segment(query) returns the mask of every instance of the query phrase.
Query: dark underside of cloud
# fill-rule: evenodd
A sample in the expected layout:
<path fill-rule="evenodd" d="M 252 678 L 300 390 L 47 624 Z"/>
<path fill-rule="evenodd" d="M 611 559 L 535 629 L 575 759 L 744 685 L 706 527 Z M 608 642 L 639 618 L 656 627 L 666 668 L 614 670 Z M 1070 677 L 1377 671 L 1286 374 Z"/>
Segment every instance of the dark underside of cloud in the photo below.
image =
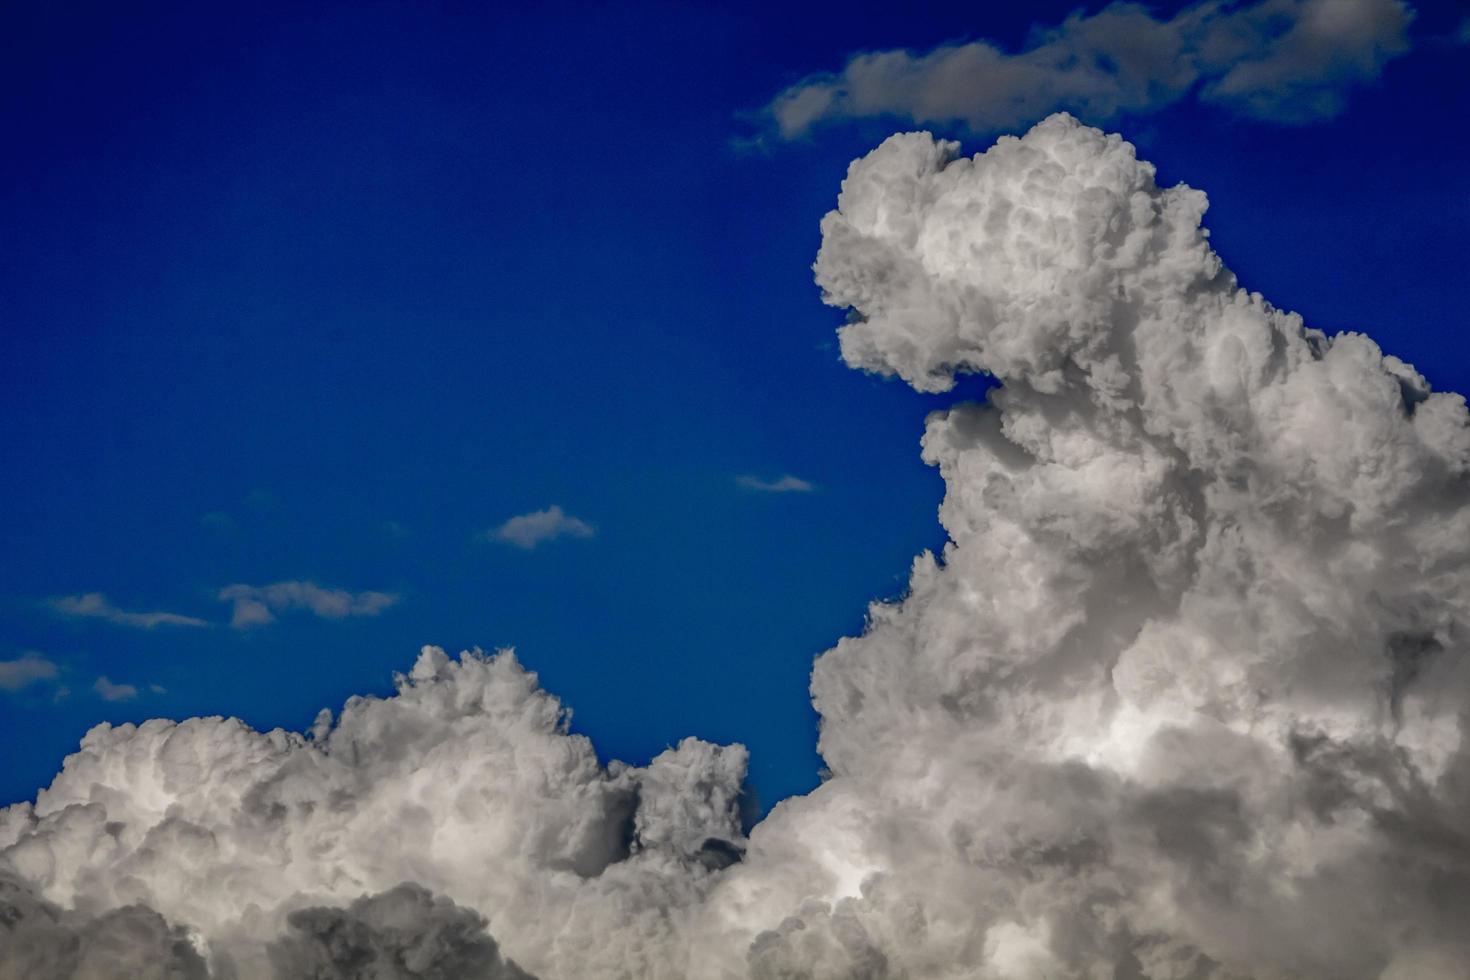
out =
<path fill-rule="evenodd" d="M 266 956 L 273 977 L 292 980 L 535 980 L 501 954 L 481 915 L 408 882 L 380 894 L 360 897 L 345 907 L 303 907 L 288 914 L 284 932 L 267 945 Z M 7 874 L 0 879 L 0 980 L 221 980 L 242 975 L 227 955 L 211 968 L 194 946 L 187 930 L 171 925 L 156 911 L 138 903 L 91 916 L 75 910 L 64 911 L 36 896 L 28 884 Z"/>
<path fill-rule="evenodd" d="M 1153 980 L 1464 980 L 1470 956 L 1470 419 L 1461 396 L 1440 392 L 1361 333 L 1329 337 L 1236 283 L 1201 228 L 1206 196 L 1184 185 L 1163 189 L 1130 144 L 1059 114 L 970 158 L 926 133 L 896 135 L 850 167 L 814 268 L 826 303 L 853 311 L 839 338 L 848 365 L 942 392 L 963 372 L 989 371 L 999 383 L 986 400 L 929 416 L 921 452 L 945 479 L 943 552 L 918 555 L 903 600 L 872 605 L 866 628 L 817 658 L 811 684 L 829 778 L 741 832 L 746 750 L 688 738 L 643 766 L 605 765 L 514 653 L 424 651 L 390 698 L 355 698 L 302 736 L 213 717 L 94 728 L 37 801 L 0 811 L 0 978 L 495 978 Z"/>

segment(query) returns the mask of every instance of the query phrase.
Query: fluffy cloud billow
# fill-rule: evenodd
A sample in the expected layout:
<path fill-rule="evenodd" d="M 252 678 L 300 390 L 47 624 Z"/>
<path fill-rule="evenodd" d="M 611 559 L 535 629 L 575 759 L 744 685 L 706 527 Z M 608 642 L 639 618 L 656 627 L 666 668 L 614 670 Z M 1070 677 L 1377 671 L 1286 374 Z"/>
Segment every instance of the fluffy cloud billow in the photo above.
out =
<path fill-rule="evenodd" d="M 643 766 L 603 765 L 514 655 L 425 651 L 390 699 L 357 698 L 301 736 L 213 718 L 94 729 L 37 801 L 0 812 L 0 976 L 72 976 L 44 963 L 150 963 L 129 975 L 238 977 L 893 978 L 1232 980 L 1463 980 L 1470 950 L 1470 754 L 1464 741 L 1470 697 L 1470 415 L 1461 396 L 1439 392 L 1361 333 L 1328 337 L 1240 286 L 1207 244 L 1203 193 L 1160 186 L 1129 144 L 1059 115 L 972 158 L 926 134 L 897 135 L 852 166 L 824 232 L 815 272 L 827 302 L 854 312 L 839 338 L 848 364 L 942 392 L 964 371 L 990 371 L 1000 383 L 985 405 L 960 405 L 927 420 L 922 454 L 946 479 L 944 552 L 917 557 L 905 599 L 871 607 L 868 628 L 819 657 L 811 681 L 830 778 L 741 835 L 745 750 L 689 739 Z"/>
<path fill-rule="evenodd" d="M 640 768 L 600 765 L 588 740 L 565 732 L 566 712 L 510 654 L 450 656 L 427 647 L 392 699 L 353 698 L 335 720 L 325 711 L 308 734 L 255 732 L 234 719 L 208 718 L 95 728 L 37 801 L 0 811 L 0 867 L 35 891 L 37 901 L 89 918 L 72 929 L 85 934 L 104 909 L 143 909 L 167 936 L 181 929 L 218 977 L 348 977 L 514 977 L 523 966 L 543 975 L 683 976 L 675 944 L 717 873 L 741 847 L 739 808 L 746 750 L 686 740 Z M 393 961 L 398 971 L 353 972 L 354 956 Z M 28 930 L 42 912 L 0 918 Z M 0 977 L 35 976 L 0 960 Z M 460 962 L 485 962 L 485 974 L 448 968 Z M 504 935 L 514 936 L 515 949 L 494 945 Z M 519 967 L 499 962 L 502 947 Z M 364 906 L 364 896 L 389 895 Z M 393 893 L 408 882 L 413 894 Z"/>

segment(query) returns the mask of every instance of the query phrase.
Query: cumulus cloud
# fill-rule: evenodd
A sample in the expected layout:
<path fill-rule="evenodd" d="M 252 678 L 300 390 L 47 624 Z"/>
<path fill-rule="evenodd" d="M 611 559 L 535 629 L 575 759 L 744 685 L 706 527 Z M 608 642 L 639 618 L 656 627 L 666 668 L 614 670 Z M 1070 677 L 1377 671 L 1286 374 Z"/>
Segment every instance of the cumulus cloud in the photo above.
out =
<path fill-rule="evenodd" d="M 54 680 L 58 675 L 57 664 L 37 653 L 29 652 L 17 659 L 0 662 L 0 690 L 11 692 L 15 692 L 36 683 Z"/>
<path fill-rule="evenodd" d="M 401 974 L 350 973 L 351 962 L 401 963 L 404 977 L 459 977 L 430 963 L 496 962 L 475 918 L 414 890 L 358 906 L 352 903 L 409 881 L 485 917 L 505 956 L 537 976 L 686 976 L 680 945 L 709 886 L 741 848 L 740 805 L 746 752 L 687 739 L 643 767 L 599 763 L 587 738 L 567 733 L 567 712 L 510 653 L 449 655 L 427 647 L 391 698 L 352 698 L 336 720 L 326 711 L 309 734 L 253 731 L 235 719 L 207 718 L 94 728 L 37 801 L 0 810 L 0 865 L 59 907 L 95 910 L 141 905 L 191 933 L 215 970 L 226 964 L 240 977 L 270 977 L 281 964 L 312 964 L 301 977 Z M 489 976 L 519 976 L 508 963 Z"/>
<path fill-rule="evenodd" d="M 99 676 L 93 686 L 94 692 L 104 700 L 111 702 L 125 701 L 135 699 L 139 693 L 136 686 L 130 684 L 113 682 L 105 676 Z"/>
<path fill-rule="evenodd" d="M 922 452 L 946 479 L 944 552 L 916 559 L 905 600 L 871 608 L 869 629 L 819 658 L 811 682 L 830 779 L 810 796 L 782 804 L 752 832 L 747 856 L 709 899 L 718 932 L 705 975 L 1255 978 L 1460 978 L 1470 950 L 1461 924 L 1470 906 L 1470 753 L 1464 741 L 1470 690 L 1470 419 L 1461 396 L 1434 392 L 1419 374 L 1359 333 L 1329 337 L 1239 286 L 1201 230 L 1206 196 L 1183 185 L 1162 189 L 1129 144 L 1059 115 L 972 158 L 924 133 L 896 136 L 850 169 L 836 210 L 825 218 L 816 274 L 828 303 L 854 311 L 839 340 L 847 363 L 935 392 L 949 389 L 957 372 L 989 370 L 1000 383 L 984 405 L 962 405 L 928 418 Z"/>
<path fill-rule="evenodd" d="M 565 513 L 559 505 L 553 505 L 548 508 L 512 517 L 487 533 L 490 539 L 530 551 L 545 542 L 564 537 L 589 538 L 595 535 L 595 528 L 585 521 Z"/>
<path fill-rule="evenodd" d="M 765 480 L 752 475 L 742 475 L 737 478 L 737 483 L 743 488 L 759 492 L 772 493 L 805 493 L 815 491 L 815 486 L 807 480 L 788 474 L 773 480 Z"/>
<path fill-rule="evenodd" d="M 72 596 L 61 597 L 51 600 L 51 607 L 63 615 L 81 618 L 96 618 L 115 624 L 144 629 L 153 629 L 161 625 L 198 627 L 210 625 L 204 620 L 176 613 L 159 611 L 149 612 L 134 612 L 121 609 L 113 605 L 103 594 L 94 592 Z"/>
<path fill-rule="evenodd" d="M 961 371 L 991 371 L 999 388 L 927 419 L 921 451 L 945 479 L 945 549 L 916 557 L 904 599 L 870 607 L 867 628 L 819 657 L 810 682 L 829 776 L 813 793 L 783 801 L 744 837 L 739 820 L 746 751 L 688 739 L 641 767 L 603 764 L 514 655 L 425 649 L 391 698 L 355 698 L 301 736 L 218 718 L 95 727 L 38 799 L 0 811 L 0 868 L 42 912 L 0 915 L 0 929 L 33 919 L 75 936 L 121 910 L 155 962 L 192 951 L 222 977 L 354 975 L 342 963 L 372 964 L 381 976 L 443 976 L 451 963 L 550 977 L 1072 980 L 1464 980 L 1470 897 L 1470 412 L 1360 333 L 1327 336 L 1241 287 L 1207 243 L 1204 195 L 1183 185 L 1162 189 L 1129 144 L 1060 114 L 971 158 L 925 133 L 896 136 L 853 165 L 824 226 L 815 274 L 828 303 L 853 311 L 839 338 L 848 364 L 943 392 Z"/>
<path fill-rule="evenodd" d="M 857 53 L 840 72 L 816 74 L 780 93 L 768 108 L 781 137 L 798 138 L 820 122 L 874 116 L 894 116 L 920 123 L 963 123 L 976 132 L 986 133 L 1028 124 L 1057 109 L 1068 109 L 1096 122 L 1156 111 L 1192 96 L 1243 116 L 1283 123 L 1304 123 L 1340 114 L 1352 89 L 1376 80 L 1386 62 L 1409 51 L 1407 31 L 1415 12 L 1401 0 L 1266 0 L 1241 6 L 1205 0 L 1161 21 L 1140 3 L 1116 2 L 1090 15 L 1078 10 L 1054 28 L 1034 28 L 1026 48 L 1011 54 L 985 40 L 942 45 L 923 54 L 897 50 Z"/>
<path fill-rule="evenodd" d="M 219 599 L 233 604 L 231 626 L 238 630 L 271 623 L 281 612 L 304 611 L 321 618 L 338 619 L 353 617 L 376 616 L 399 601 L 399 595 L 375 591 L 352 592 L 337 588 L 325 588 L 308 581 L 283 581 L 263 586 L 232 584 L 220 590 Z"/>

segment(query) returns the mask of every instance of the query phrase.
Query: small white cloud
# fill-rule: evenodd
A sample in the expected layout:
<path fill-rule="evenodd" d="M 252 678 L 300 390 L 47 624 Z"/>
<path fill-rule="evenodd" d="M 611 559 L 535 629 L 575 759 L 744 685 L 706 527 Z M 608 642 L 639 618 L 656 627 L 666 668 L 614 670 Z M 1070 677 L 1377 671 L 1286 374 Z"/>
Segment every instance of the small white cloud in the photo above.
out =
<path fill-rule="evenodd" d="M 563 537 L 590 538 L 596 533 L 594 527 L 585 521 L 565 513 L 559 505 L 553 505 L 546 509 L 512 517 L 487 533 L 490 539 L 528 550 L 533 549 L 544 542 Z"/>
<path fill-rule="evenodd" d="M 161 625 L 200 627 L 210 625 L 204 620 L 180 614 L 162 611 L 142 612 L 127 611 L 114 606 L 103 594 L 95 592 L 55 598 L 50 603 L 51 607 L 63 615 L 80 618 L 98 618 L 115 624 L 145 629 L 152 629 Z"/>
<path fill-rule="evenodd" d="M 808 481 L 792 475 L 788 474 L 773 480 L 764 480 L 752 475 L 742 475 L 737 478 L 737 482 L 741 487 L 758 492 L 771 493 L 805 493 L 812 492 L 816 489 L 815 485 Z"/>
<path fill-rule="evenodd" d="M 32 684 L 55 679 L 59 673 L 55 663 L 32 651 L 15 660 L 0 661 L 0 690 L 11 692 L 18 691 Z"/>
<path fill-rule="evenodd" d="M 284 581 L 262 586 L 233 584 L 220 590 L 218 599 L 233 603 L 231 627 L 242 629 L 273 622 L 277 613 L 287 611 L 305 611 L 321 618 L 334 619 L 377 615 L 399 601 L 399 595 L 375 591 L 351 592 L 343 589 L 325 588 L 308 581 Z"/>
<path fill-rule="evenodd" d="M 137 697 L 138 691 L 134 685 L 114 683 L 105 676 L 99 676 L 93 686 L 93 690 L 104 700 L 114 702 L 131 700 Z"/>

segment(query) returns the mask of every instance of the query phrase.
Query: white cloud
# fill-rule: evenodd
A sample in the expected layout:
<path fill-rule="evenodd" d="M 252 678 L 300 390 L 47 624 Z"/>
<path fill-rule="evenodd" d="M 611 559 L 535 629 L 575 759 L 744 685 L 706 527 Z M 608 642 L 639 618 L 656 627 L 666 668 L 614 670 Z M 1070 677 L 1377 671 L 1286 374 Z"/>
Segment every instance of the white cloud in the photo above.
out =
<path fill-rule="evenodd" d="M 687 739 L 643 767 L 606 765 L 514 656 L 424 650 L 391 698 L 355 698 L 299 736 L 217 717 L 94 728 L 37 801 L 0 810 L 0 975 L 48 976 L 13 957 L 82 948 L 102 958 L 92 975 L 202 975 L 345 974 L 353 963 L 444 975 L 524 969 L 542 978 L 1139 978 L 1143 980 L 1463 980 L 1470 947 L 1470 505 L 1470 412 L 1360 333 L 1329 337 L 1240 287 L 1203 235 L 1204 195 L 1183 185 L 1162 189 L 1130 145 L 1060 115 L 971 159 L 924 133 L 896 136 L 853 165 L 823 232 L 815 273 L 828 303 L 854 311 L 839 339 L 848 364 L 942 392 L 960 371 L 991 371 L 999 383 L 985 403 L 930 414 L 921 449 L 945 480 L 943 553 L 917 556 L 904 600 L 872 605 L 863 635 L 843 639 L 816 661 L 811 686 L 829 778 L 811 794 L 782 802 L 744 838 L 738 820 L 746 751 Z"/>
<path fill-rule="evenodd" d="M 1193 95 L 1244 116 L 1284 123 L 1303 123 L 1338 115 L 1352 89 L 1376 80 L 1386 62 L 1408 51 L 1412 8 L 1400 0 L 1269 0 L 1238 6 L 1206 0 L 1161 21 L 1137 3 L 1114 3 L 1090 15 L 1077 11 L 1053 28 L 1034 27 L 1029 45 L 1011 54 L 986 41 L 943 45 L 919 55 L 902 49 L 853 55 L 841 72 L 816 74 L 782 92 L 768 107 L 783 138 L 800 137 L 821 121 L 892 115 L 919 123 L 965 123 L 972 131 L 987 133 L 1028 124 L 1057 109 L 1068 109 L 1096 122 L 1156 111 Z"/>
<path fill-rule="evenodd" d="M 922 133 L 894 137 L 850 169 L 815 266 L 827 302 L 853 311 L 839 338 L 847 362 L 933 392 L 951 388 L 956 371 L 991 371 L 1000 383 L 985 406 L 963 405 L 928 418 L 922 451 L 947 482 L 940 517 L 951 539 L 942 556 L 920 555 L 903 602 L 872 607 L 868 631 L 821 656 L 811 682 L 830 779 L 812 795 L 776 811 L 752 833 L 749 855 L 713 896 L 734 947 L 746 943 L 764 975 L 840 975 L 880 961 L 889 975 L 933 976 L 960 962 L 979 976 L 1454 978 L 1470 958 L 1470 842 L 1437 830 L 1469 821 L 1470 723 L 1470 419 L 1461 396 L 1432 392 L 1419 374 L 1360 335 L 1326 336 L 1240 287 L 1201 232 L 1205 195 L 1184 186 L 1162 189 L 1129 144 L 1059 116 L 972 159 Z"/>
<path fill-rule="evenodd" d="M 786 474 L 774 480 L 765 480 L 752 475 L 742 475 L 737 478 L 737 482 L 741 487 L 758 492 L 773 493 L 805 493 L 815 491 L 815 486 L 810 482 L 792 475 Z"/>
<path fill-rule="evenodd" d="M 304 611 L 321 618 L 340 619 L 351 617 L 376 616 L 399 601 L 399 595 L 375 591 L 352 592 L 337 588 L 325 588 L 308 581 L 283 581 L 263 586 L 234 584 L 221 589 L 218 595 L 220 600 L 233 603 L 231 626 L 240 629 L 272 623 L 279 612 Z"/>
<path fill-rule="evenodd" d="M 489 532 L 487 536 L 492 540 L 508 544 L 527 550 L 533 549 L 544 542 L 564 537 L 589 538 L 595 534 L 595 528 L 587 522 L 565 513 L 559 505 L 553 505 L 548 508 L 512 517 Z"/>
<path fill-rule="evenodd" d="M 115 683 L 105 676 L 99 676 L 93 686 L 93 691 L 106 701 L 115 702 L 136 699 L 139 690 L 134 685 L 123 683 Z"/>
<path fill-rule="evenodd" d="M 35 652 L 28 652 L 16 660 L 0 661 L 0 691 L 16 692 L 35 683 L 53 680 L 58 676 L 58 669 L 55 663 Z"/>
<path fill-rule="evenodd" d="M 356 975 L 381 952 L 386 976 L 522 976 L 504 965 L 487 974 L 461 969 L 463 954 L 491 958 L 481 926 L 490 917 L 495 938 L 515 936 L 509 957 L 543 977 L 669 976 L 673 943 L 691 928 L 703 897 L 742 845 L 738 810 L 746 751 L 687 739 L 643 767 L 601 766 L 587 738 L 567 733 L 567 713 L 509 653 L 448 655 L 426 647 L 392 698 L 353 698 L 335 721 L 326 711 L 310 735 L 254 732 L 237 720 L 218 717 L 93 729 L 50 788 L 34 802 L 0 811 L 0 976 L 46 974 L 6 971 L 6 930 L 45 917 L 41 910 L 4 915 L 6 871 L 40 893 L 38 899 L 95 914 L 128 905 L 207 938 L 216 966 L 228 957 L 239 977 L 269 977 L 280 960 L 311 965 L 284 977 Z M 363 905 L 363 895 L 393 890 L 406 881 L 445 897 L 435 901 L 420 889 Z M 360 969 L 321 973 L 335 948 Z M 405 971 L 403 949 L 423 972 Z M 113 975 L 163 975 L 136 970 Z"/>
<path fill-rule="evenodd" d="M 162 611 L 144 612 L 127 611 L 114 606 L 103 594 L 95 592 L 51 599 L 51 607 L 63 615 L 81 618 L 95 618 L 119 625 L 145 629 L 152 629 L 161 625 L 198 627 L 210 625 L 205 621 L 191 616 Z"/>

